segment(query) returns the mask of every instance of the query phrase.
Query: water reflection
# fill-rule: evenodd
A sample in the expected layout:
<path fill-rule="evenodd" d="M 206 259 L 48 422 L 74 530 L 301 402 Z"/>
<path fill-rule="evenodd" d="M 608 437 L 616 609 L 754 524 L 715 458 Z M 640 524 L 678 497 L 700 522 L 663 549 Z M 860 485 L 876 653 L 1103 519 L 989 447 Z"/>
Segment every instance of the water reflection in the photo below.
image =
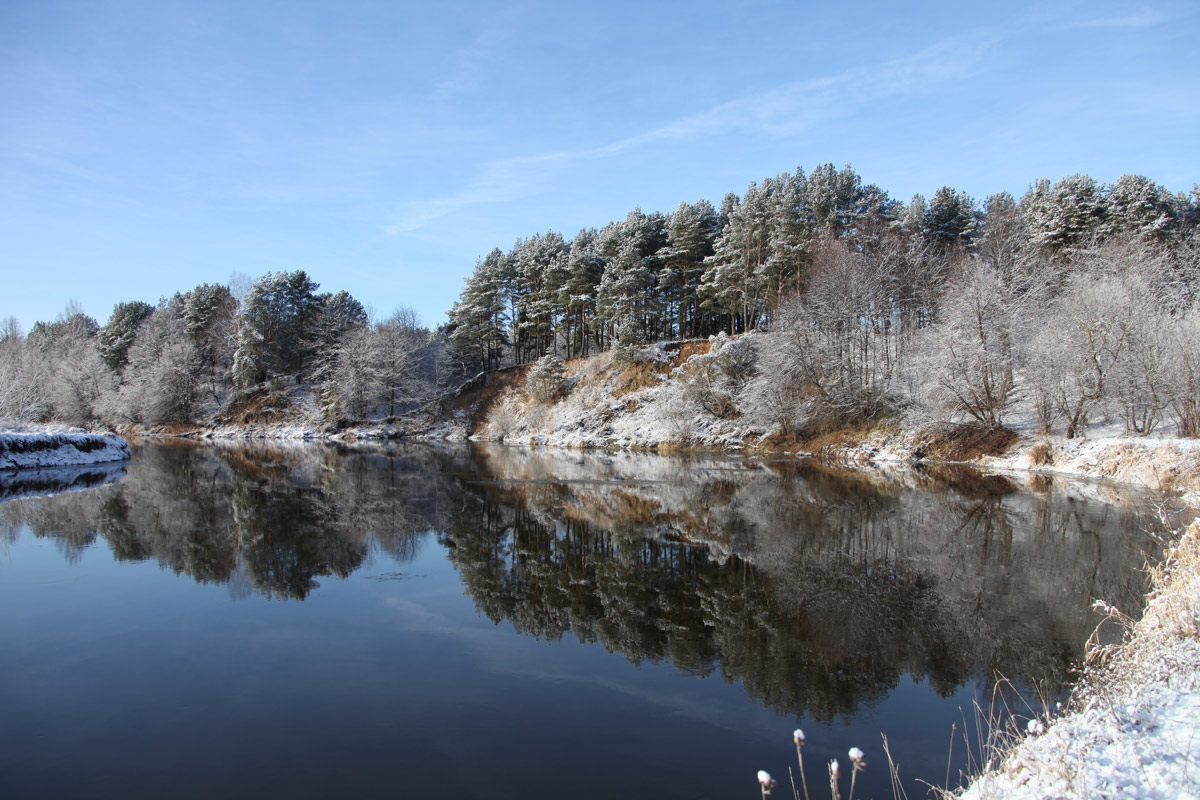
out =
<path fill-rule="evenodd" d="M 0 515 L 11 539 L 19 525 L 55 540 L 69 560 L 101 538 L 118 560 L 151 560 L 199 582 L 229 584 L 232 594 L 303 600 L 326 578 L 346 578 L 366 562 L 375 547 L 402 562 L 412 558 L 424 533 L 435 533 L 481 613 L 531 636 L 597 642 L 635 662 L 668 662 L 682 672 L 740 681 L 751 696 L 782 712 L 830 720 L 885 696 L 907 674 L 927 681 L 943 695 L 998 673 L 1019 681 L 1047 681 L 1049 692 L 1064 686 L 1096 622 L 1090 603 L 1097 596 L 1134 611 L 1142 593 L 1138 570 L 1148 544 L 1139 515 L 1086 497 L 1020 490 L 1010 481 L 952 469 L 889 475 L 841 474 L 799 463 L 709 458 L 673 459 L 627 454 L 607 456 L 493 447 L 408 446 L 355 451 L 323 446 L 218 447 L 180 444 L 137 447 L 125 479 L 85 492 L 0 503 Z"/>
<path fill-rule="evenodd" d="M 126 473 L 126 462 L 111 462 L 84 466 L 49 467 L 33 469 L 24 469 L 13 472 L 0 471 L 0 502 L 25 497 L 36 497 L 72 491 L 88 490 L 104 484 L 120 480 Z"/>

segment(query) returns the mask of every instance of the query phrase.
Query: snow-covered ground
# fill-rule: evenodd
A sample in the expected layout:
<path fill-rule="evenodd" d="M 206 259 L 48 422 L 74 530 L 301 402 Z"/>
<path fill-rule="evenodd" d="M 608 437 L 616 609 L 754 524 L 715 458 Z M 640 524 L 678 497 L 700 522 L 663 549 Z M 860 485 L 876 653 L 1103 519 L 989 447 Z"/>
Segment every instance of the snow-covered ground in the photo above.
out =
<path fill-rule="evenodd" d="M 1122 797 L 1170 800 L 1200 798 L 1200 524 L 1194 522 L 1160 568 L 1160 578 L 1142 619 L 1134 627 L 1129 642 L 1091 673 L 1075 694 L 1068 712 L 1047 722 L 1031 720 L 1025 738 L 1006 754 L 998 766 L 975 779 L 962 795 L 969 800 Z"/>
<path fill-rule="evenodd" d="M 129 447 L 125 440 L 114 434 L 88 433 L 80 429 L 72 429 L 38 432 L 29 432 L 6 429 L 0 431 L 0 471 L 11 471 L 29 468 L 74 466 L 128 460 L 130 456 Z"/>

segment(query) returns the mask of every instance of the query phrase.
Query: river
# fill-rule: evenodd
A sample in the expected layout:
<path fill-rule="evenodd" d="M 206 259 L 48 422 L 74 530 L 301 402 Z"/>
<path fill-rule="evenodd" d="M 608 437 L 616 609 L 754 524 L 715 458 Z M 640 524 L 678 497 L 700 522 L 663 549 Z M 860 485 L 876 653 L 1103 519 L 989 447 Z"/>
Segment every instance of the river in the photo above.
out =
<path fill-rule="evenodd" d="M 1094 492 L 1046 482 L 1031 490 L 1004 479 L 944 467 L 890 474 L 836 472 L 796 461 L 727 457 L 667 457 L 469 445 L 328 446 L 140 444 L 128 464 L 83 470 L 0 492 L 0 567 L 0 795 L 7 797 L 388 797 L 753 798 L 758 769 L 771 771 L 789 797 L 788 768 L 797 766 L 792 729 L 804 729 L 806 776 L 814 797 L 829 796 L 824 763 L 856 745 L 867 754 L 855 797 L 892 797 L 880 735 L 886 733 L 910 798 L 970 765 L 977 704 L 1024 714 L 1062 699 L 1099 618 L 1091 603 L 1098 598 L 1136 614 L 1144 591 L 1140 567 L 1154 547 L 1151 515 L 1096 499 Z"/>

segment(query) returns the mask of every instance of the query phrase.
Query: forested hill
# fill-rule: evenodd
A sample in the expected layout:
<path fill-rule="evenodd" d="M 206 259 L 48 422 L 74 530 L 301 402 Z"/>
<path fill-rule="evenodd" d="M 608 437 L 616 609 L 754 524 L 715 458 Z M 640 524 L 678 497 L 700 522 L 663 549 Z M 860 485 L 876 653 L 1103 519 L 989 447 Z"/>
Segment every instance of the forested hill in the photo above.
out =
<path fill-rule="evenodd" d="M 550 395 L 567 390 L 558 361 L 611 350 L 626 365 L 655 360 L 654 342 L 731 337 L 688 368 L 679 415 L 695 412 L 719 419 L 749 413 L 737 401 L 752 384 L 774 410 L 768 424 L 781 430 L 848 420 L 888 418 L 965 421 L 998 428 L 1018 414 L 1034 419 L 1041 429 L 1076 436 L 1100 418 L 1138 435 L 1165 427 L 1189 437 L 1200 434 L 1200 257 L 1195 234 L 1200 217 L 1200 190 L 1176 194 L 1141 176 L 1127 175 L 1108 185 L 1082 175 L 1035 183 L 1020 200 L 1001 192 L 981 202 L 949 187 L 900 203 L 852 171 L 827 165 L 765 179 L 720 202 L 683 203 L 672 213 L 632 211 L 621 221 L 579 231 L 571 240 L 554 231 L 532 235 L 478 260 L 444 326 L 429 330 L 403 309 L 383 319 L 369 319 L 361 302 L 344 292 L 324 293 L 303 271 L 270 273 L 245 287 L 205 284 L 150 304 L 136 299 L 118 304 L 103 327 L 75 307 L 23 334 L 12 319 L 0 331 L 0 419 L 118 425 L 236 425 L 289 420 L 311 427 L 445 413 L 449 396 L 479 372 L 537 361 Z M 737 345 L 741 333 L 770 331 L 752 347 Z"/>

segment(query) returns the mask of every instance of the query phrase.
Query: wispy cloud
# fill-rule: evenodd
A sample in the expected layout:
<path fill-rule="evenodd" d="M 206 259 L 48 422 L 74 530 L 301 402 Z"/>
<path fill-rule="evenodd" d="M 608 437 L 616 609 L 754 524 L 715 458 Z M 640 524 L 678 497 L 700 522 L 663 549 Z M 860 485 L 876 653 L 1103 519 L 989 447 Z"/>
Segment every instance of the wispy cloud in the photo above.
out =
<path fill-rule="evenodd" d="M 1158 26 L 1167 21 L 1168 15 L 1162 11 L 1151 9 L 1146 9 L 1125 16 L 1088 20 L 1080 22 L 1078 27 L 1134 30 L 1139 30 Z"/>
<path fill-rule="evenodd" d="M 474 205 L 512 201 L 540 191 L 554 175 L 574 163 L 611 158 L 663 143 L 695 140 L 737 132 L 750 132 L 769 137 L 794 136 L 880 100 L 929 90 L 970 77 L 995 44 L 994 38 L 978 34 L 945 40 L 907 57 L 796 82 L 739 97 L 647 130 L 599 146 L 500 159 L 483 164 L 474 178 L 463 189 L 446 196 L 408 204 L 400 219 L 385 228 L 389 236 L 410 233 L 433 221 Z"/>

